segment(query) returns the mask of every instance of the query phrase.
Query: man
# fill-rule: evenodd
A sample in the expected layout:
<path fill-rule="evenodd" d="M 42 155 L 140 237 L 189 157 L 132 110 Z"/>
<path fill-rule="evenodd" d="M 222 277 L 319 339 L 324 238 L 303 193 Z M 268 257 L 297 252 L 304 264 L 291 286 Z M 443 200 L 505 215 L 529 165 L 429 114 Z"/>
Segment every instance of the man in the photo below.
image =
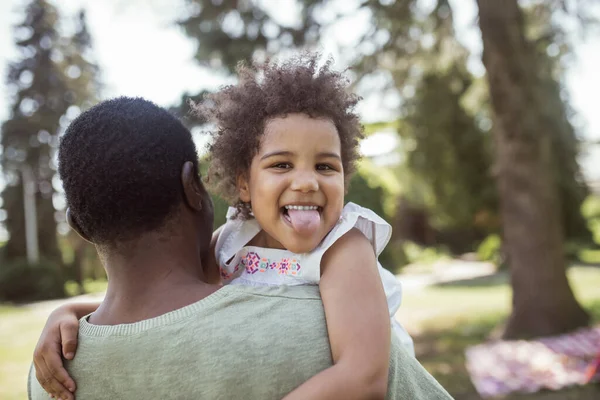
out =
<path fill-rule="evenodd" d="M 210 260 L 210 240 L 213 218 L 211 201 L 199 178 L 196 151 L 189 131 L 164 110 L 142 99 L 119 98 L 101 103 L 79 116 L 67 130 L 59 148 L 59 173 L 64 185 L 69 223 L 85 239 L 95 244 L 109 277 L 107 295 L 97 310 L 80 321 L 77 355 L 64 365 L 77 385 L 76 395 L 80 399 L 210 398 L 279 399 L 332 363 L 323 310 L 317 287 L 260 288 L 218 285 L 218 268 Z M 449 395 L 402 347 L 393 334 L 388 390 L 388 399 L 449 399 Z M 36 373 L 29 376 L 29 397 L 36 400 L 49 397 L 37 378 L 49 389 L 55 384 L 53 366 L 36 364 Z M 71 399 L 73 394 L 64 391 L 58 396 Z"/>

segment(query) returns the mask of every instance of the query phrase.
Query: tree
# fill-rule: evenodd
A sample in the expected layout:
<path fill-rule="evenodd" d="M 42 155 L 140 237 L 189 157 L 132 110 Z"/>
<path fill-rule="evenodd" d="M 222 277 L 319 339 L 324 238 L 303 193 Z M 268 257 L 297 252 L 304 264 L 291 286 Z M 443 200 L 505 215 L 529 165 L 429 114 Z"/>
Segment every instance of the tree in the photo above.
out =
<path fill-rule="evenodd" d="M 588 27 L 593 25 L 593 20 L 579 16 L 580 12 L 588 13 L 580 7 L 590 6 L 591 2 L 580 0 L 568 3 L 562 0 L 533 1 L 522 7 L 525 23 L 525 38 L 532 43 L 538 62 L 538 75 L 543 83 L 546 113 L 552 120 L 551 126 L 552 148 L 555 159 L 554 165 L 554 177 L 559 193 L 563 230 L 567 241 L 577 242 L 589 244 L 593 241 L 591 233 L 581 212 L 582 205 L 589 194 L 589 189 L 584 181 L 578 159 L 581 145 L 571 121 L 575 113 L 570 107 L 568 95 L 564 84 L 567 61 L 572 53 L 571 39 L 575 34 L 566 32 L 569 25 L 578 27 L 584 31 Z"/>
<path fill-rule="evenodd" d="M 23 56 L 21 60 L 9 65 L 8 84 L 17 90 L 11 116 L 2 126 L 2 144 L 5 156 L 3 163 L 7 184 L 3 194 L 7 216 L 6 225 L 10 235 L 6 248 L 6 259 L 25 258 L 26 252 L 21 171 L 25 167 L 31 167 L 37 187 L 36 199 L 39 233 L 38 237 L 40 253 L 46 258 L 60 262 L 61 257 L 57 242 L 52 196 L 54 192 L 51 181 L 54 172 L 51 163 L 51 151 L 57 144 L 57 135 L 60 125 L 60 117 L 67 111 L 68 103 L 65 99 L 68 89 L 63 71 L 53 57 L 54 52 L 53 48 L 59 37 L 56 27 L 58 16 L 56 9 L 44 0 L 34 0 L 27 6 L 25 20 L 17 26 L 17 45 Z"/>
<path fill-rule="evenodd" d="M 31 169 L 36 189 L 37 217 L 39 250 L 41 257 L 62 264 L 62 256 L 57 244 L 56 211 L 53 205 L 54 188 L 52 182 L 55 173 L 54 156 L 58 143 L 59 135 L 69 121 L 73 117 L 97 95 L 93 84 L 86 88 L 95 71 L 91 63 L 82 62 L 86 56 L 84 40 L 86 33 L 83 16 L 81 16 L 77 32 L 73 38 L 64 38 L 58 32 L 59 16 L 55 7 L 45 0 L 32 0 L 25 9 L 25 18 L 15 29 L 16 44 L 23 58 L 9 65 L 8 85 L 15 92 L 10 118 L 2 126 L 2 145 L 4 149 L 2 164 L 7 184 L 2 194 L 7 215 L 6 226 L 11 236 L 6 246 L 5 256 L 9 260 L 25 258 L 26 246 L 24 225 L 22 170 Z"/>
<path fill-rule="evenodd" d="M 73 101 L 71 118 L 80 112 L 81 108 L 88 108 L 99 101 L 102 89 L 99 67 L 95 61 L 92 52 L 92 39 L 87 27 L 85 11 L 80 11 L 76 17 L 74 34 L 72 38 L 64 38 L 65 65 L 67 74 L 70 78 L 69 85 L 73 94 Z M 95 249 L 72 230 L 68 230 L 69 242 L 73 250 L 73 260 L 70 267 L 74 281 L 78 284 L 80 294 L 85 293 L 84 281 L 84 264 L 89 257 L 95 257 Z"/>
<path fill-rule="evenodd" d="M 214 68 L 221 68 L 227 72 L 233 72 L 235 67 L 240 60 L 252 60 L 257 53 L 268 54 L 273 54 L 283 49 L 302 45 L 308 42 L 315 42 L 318 38 L 320 25 L 316 22 L 314 12 L 325 2 L 321 0 L 301 0 L 300 23 L 298 27 L 290 26 L 285 26 L 279 23 L 270 15 L 265 6 L 253 1 L 225 0 L 218 1 L 208 0 L 184 0 L 188 7 L 188 17 L 178 22 L 183 28 L 187 35 L 198 42 L 196 60 L 203 65 L 207 64 Z"/>
<path fill-rule="evenodd" d="M 508 321 L 504 335 L 508 338 L 551 335 L 566 332 L 587 324 L 590 318 L 577 302 L 567 280 L 563 250 L 563 233 L 560 212 L 560 194 L 554 179 L 553 168 L 554 156 L 552 141 L 553 119 L 546 106 L 544 78 L 540 76 L 540 62 L 532 45 L 526 38 L 522 11 L 516 0 L 477 0 L 479 11 L 479 24 L 483 41 L 483 62 L 486 67 L 493 109 L 495 114 L 496 166 L 505 248 L 510 268 L 513 293 L 513 311 Z"/>
<path fill-rule="evenodd" d="M 404 120 L 399 133 L 403 141 L 407 167 L 412 179 L 403 179 L 406 200 L 416 206 L 427 210 L 435 226 L 442 231 L 463 231 L 462 237 L 478 236 L 465 233 L 483 229 L 477 226 L 478 215 L 485 213 L 496 214 L 495 191 L 490 172 L 489 134 L 477 125 L 477 116 L 486 112 L 483 106 L 473 110 L 465 107 L 465 100 L 473 88 L 474 78 L 466 67 L 468 52 L 458 41 L 455 36 L 452 8 L 447 0 L 438 0 L 430 10 L 422 9 L 416 1 L 382 2 L 369 2 L 373 27 L 361 41 L 371 44 L 375 50 L 361 56 L 355 67 L 361 75 L 380 71 L 387 71 L 395 88 L 403 97 L 398 111 Z M 418 179 L 419 189 L 412 185 Z M 420 195 L 424 189 L 428 196 Z"/>
<path fill-rule="evenodd" d="M 445 246 L 455 255 L 473 251 L 474 245 L 492 232 L 497 232 L 497 195 L 491 173 L 491 133 L 479 127 L 475 119 L 463 105 L 466 92 L 471 89 L 473 78 L 469 73 L 463 71 L 460 64 L 447 71 L 426 72 L 416 87 L 414 96 L 406 100 L 402 108 L 406 115 L 399 133 L 404 145 L 404 165 L 400 167 L 399 179 L 404 189 L 401 203 L 403 214 L 397 216 L 397 225 L 405 227 L 401 230 L 410 237 L 418 232 L 409 232 L 401 219 L 409 217 L 406 212 L 415 210 L 418 214 L 425 213 L 427 222 L 436 231 L 428 245 Z"/>
<path fill-rule="evenodd" d="M 75 31 L 72 37 L 63 38 L 63 45 L 65 61 L 63 68 L 66 68 L 66 72 L 69 78 L 69 87 L 74 97 L 72 103 L 76 108 L 89 108 L 100 100 L 102 90 L 102 86 L 100 76 L 100 70 L 93 56 L 93 42 L 87 26 L 85 11 L 80 10 L 76 17 L 75 24 Z"/>

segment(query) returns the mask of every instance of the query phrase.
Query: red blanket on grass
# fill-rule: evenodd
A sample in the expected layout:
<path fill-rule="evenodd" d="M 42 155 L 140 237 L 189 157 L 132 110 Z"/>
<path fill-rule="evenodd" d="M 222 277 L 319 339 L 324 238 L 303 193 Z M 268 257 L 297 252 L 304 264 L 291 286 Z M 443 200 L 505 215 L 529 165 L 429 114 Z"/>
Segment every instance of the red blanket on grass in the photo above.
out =
<path fill-rule="evenodd" d="M 482 397 L 505 395 L 512 392 L 534 392 L 544 389 L 557 390 L 568 386 L 585 384 L 591 381 L 600 381 L 600 372 L 594 367 L 600 353 L 600 326 L 584 329 L 568 334 L 528 341 L 501 341 L 486 343 L 468 348 L 466 352 L 466 366 L 475 387 Z"/>

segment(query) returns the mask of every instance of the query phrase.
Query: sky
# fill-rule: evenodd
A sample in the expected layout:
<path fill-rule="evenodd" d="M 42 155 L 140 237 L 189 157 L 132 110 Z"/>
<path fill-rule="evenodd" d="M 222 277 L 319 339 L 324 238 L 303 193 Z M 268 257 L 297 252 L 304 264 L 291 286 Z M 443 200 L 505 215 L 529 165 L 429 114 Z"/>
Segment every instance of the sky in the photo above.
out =
<path fill-rule="evenodd" d="M 170 0 L 51 0 L 65 16 L 75 14 L 80 7 L 86 9 L 90 31 L 94 42 L 94 53 L 102 71 L 102 79 L 105 85 L 104 98 L 119 95 L 142 96 L 163 106 L 170 106 L 177 103 L 185 91 L 192 93 L 204 88 L 215 89 L 231 79 L 214 73 L 209 69 L 199 67 L 193 60 L 195 45 L 172 22 L 182 15 L 182 9 L 174 5 L 185 2 Z M 597 110 L 596 96 L 600 89 L 600 74 L 596 73 L 600 64 L 600 37 L 596 36 L 578 45 L 576 49 L 576 61 L 571 65 L 567 78 L 567 83 L 573 105 L 586 127 L 580 132 L 583 138 L 600 140 L 600 114 Z M 23 7 L 29 0 L 0 0 L 0 90 L 0 122 L 8 117 L 10 100 L 5 85 L 6 67 L 8 62 L 19 57 L 14 47 L 11 27 L 23 19 Z M 476 8 L 474 0 L 452 0 L 458 37 L 473 53 L 469 64 L 471 71 L 481 75 L 484 71 L 480 61 L 481 43 L 476 23 Z M 325 36 L 323 50 L 337 58 L 335 42 L 351 45 L 367 25 L 368 15 L 363 13 L 342 20 Z M 393 111 L 398 99 L 369 96 L 358 109 L 365 123 L 393 117 Z M 260 0 L 267 4 L 277 18 L 283 21 L 293 23 L 295 0 Z M 595 154 L 582 160 L 586 175 L 600 180 L 600 146 L 596 146 Z M 374 154 L 388 150 L 391 138 L 382 136 L 368 141 L 363 145 L 363 153 Z M 425 5 L 432 0 L 422 0 Z M 346 4 L 356 0 L 345 0 Z M 335 65 L 342 69 L 346 65 Z"/>

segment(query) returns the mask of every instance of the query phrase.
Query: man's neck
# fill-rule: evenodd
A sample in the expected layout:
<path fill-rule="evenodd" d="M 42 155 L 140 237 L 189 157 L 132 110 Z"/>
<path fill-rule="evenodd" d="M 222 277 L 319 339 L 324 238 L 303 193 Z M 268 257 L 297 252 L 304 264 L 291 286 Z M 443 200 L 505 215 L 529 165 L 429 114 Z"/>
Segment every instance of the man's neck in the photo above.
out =
<path fill-rule="evenodd" d="M 99 325 L 112 325 L 138 322 L 145 319 L 153 318 L 196 302 L 218 290 L 219 286 L 207 284 L 204 280 L 199 254 L 191 250 L 193 246 L 181 245 L 181 240 L 167 240 L 160 238 L 146 237 L 129 246 L 126 254 L 114 252 L 106 252 L 103 257 L 109 279 L 107 293 L 104 300 L 98 309 L 90 318 L 91 323 Z"/>

